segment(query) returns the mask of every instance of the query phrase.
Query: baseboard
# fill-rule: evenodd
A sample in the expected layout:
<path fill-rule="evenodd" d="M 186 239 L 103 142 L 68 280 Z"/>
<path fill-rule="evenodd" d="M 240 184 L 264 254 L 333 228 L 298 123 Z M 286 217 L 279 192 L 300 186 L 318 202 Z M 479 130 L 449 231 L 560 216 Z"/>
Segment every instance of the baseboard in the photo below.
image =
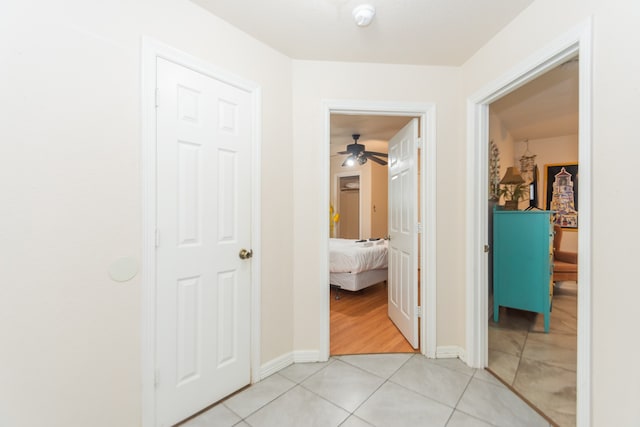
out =
<path fill-rule="evenodd" d="M 308 350 L 304 351 L 297 351 L 293 352 L 294 363 L 306 363 L 319 362 L 320 360 L 319 355 L 319 351 L 315 350 Z"/>
<path fill-rule="evenodd" d="M 302 363 L 319 362 L 319 352 L 316 350 L 308 350 L 306 351 L 297 351 L 286 353 L 262 365 L 260 369 L 260 380 L 261 380 L 285 368 L 294 363 Z"/>
<path fill-rule="evenodd" d="M 436 358 L 458 358 L 466 363 L 466 353 L 464 349 L 458 346 L 439 346 L 436 350 Z"/>
<path fill-rule="evenodd" d="M 260 373 L 259 378 L 261 380 L 281 370 L 294 363 L 294 352 L 290 352 L 282 355 L 263 364 L 260 369 Z"/>

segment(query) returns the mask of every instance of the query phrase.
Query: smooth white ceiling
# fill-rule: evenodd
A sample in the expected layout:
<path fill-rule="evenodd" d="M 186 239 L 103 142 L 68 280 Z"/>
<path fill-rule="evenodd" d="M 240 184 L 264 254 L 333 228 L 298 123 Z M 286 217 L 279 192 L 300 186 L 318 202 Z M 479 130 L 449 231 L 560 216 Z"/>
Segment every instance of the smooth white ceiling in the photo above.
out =
<path fill-rule="evenodd" d="M 534 0 L 191 0 L 222 19 L 288 56 L 295 59 L 337 61 L 460 66 Z M 362 4 L 372 4 L 376 9 L 376 15 L 369 27 L 357 27 L 352 16 L 352 8 Z"/>
<path fill-rule="evenodd" d="M 364 144 L 369 151 L 387 152 L 387 142 L 405 125 L 411 120 L 411 117 L 370 115 L 356 115 L 332 114 L 330 118 L 330 132 L 331 154 L 345 150 L 346 145 L 353 143 L 352 134 L 361 134 L 358 142 Z"/>
<path fill-rule="evenodd" d="M 576 134 L 578 133 L 578 96 L 579 90 L 578 59 L 576 58 L 548 72 L 495 102 L 490 105 L 491 111 L 497 114 L 506 130 L 508 130 L 515 141 L 531 140 Z"/>
<path fill-rule="evenodd" d="M 293 59 L 459 66 L 469 58 L 534 0 L 191 0 L 236 27 Z M 577 62 L 570 62 L 540 77 L 492 104 L 491 108 L 500 118 L 514 140 L 535 139 L 578 133 L 578 89 Z M 382 151 L 388 140 L 410 119 L 390 116 L 369 116 L 331 115 L 331 152 L 335 153 L 351 142 L 351 134 L 360 133 L 369 150 Z M 352 14 L 353 7 L 367 3 L 376 7 L 376 15 L 370 26 L 362 28 L 356 26 Z"/>

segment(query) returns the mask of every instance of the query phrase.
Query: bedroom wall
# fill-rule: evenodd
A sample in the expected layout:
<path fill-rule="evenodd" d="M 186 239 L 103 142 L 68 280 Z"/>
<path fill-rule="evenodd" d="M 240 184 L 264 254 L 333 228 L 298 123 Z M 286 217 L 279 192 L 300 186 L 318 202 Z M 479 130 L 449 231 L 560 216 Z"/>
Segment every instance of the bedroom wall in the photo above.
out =
<path fill-rule="evenodd" d="M 342 166 L 345 156 L 341 155 L 335 155 L 330 157 L 330 200 L 337 208 L 336 185 L 336 175 L 345 176 L 352 172 L 360 173 L 361 221 L 361 228 L 362 234 L 359 238 L 383 237 L 387 235 L 387 206 L 388 168 L 369 161 L 364 165 Z M 368 140 L 364 139 L 360 143 L 364 143 L 369 151 L 387 152 L 387 141 Z"/>
<path fill-rule="evenodd" d="M 640 401 L 640 365 L 630 362 L 614 349 L 624 349 L 624 354 L 637 354 L 640 350 L 640 341 L 636 340 L 637 303 L 640 299 L 640 288 L 635 284 L 637 257 L 636 236 L 640 236 L 640 223 L 636 218 L 640 203 L 637 198 L 621 198 L 621 192 L 615 190 L 623 183 L 636 182 L 633 175 L 640 152 L 640 132 L 636 117 L 640 107 L 640 56 L 632 54 L 640 43 L 640 31 L 636 25 L 640 16 L 640 3 L 629 0 L 569 0 L 561 2 L 550 0 L 537 0 L 461 67 L 463 88 L 461 103 L 481 88 L 495 81 L 526 58 L 535 54 L 550 42 L 591 17 L 593 21 L 593 138 L 592 153 L 593 165 L 592 182 L 593 222 L 591 232 L 592 261 L 588 264 L 592 274 L 591 290 L 580 285 L 580 291 L 592 292 L 592 407 L 592 425 L 635 425 L 640 417 L 640 410 L 636 402 Z"/>
<path fill-rule="evenodd" d="M 355 174 L 360 174 L 360 228 L 362 236 L 359 238 L 368 238 L 371 228 L 371 215 L 368 207 L 371 205 L 371 165 L 368 163 L 362 166 L 358 165 L 350 167 L 347 166 L 343 167 L 341 166 L 344 161 L 344 156 L 333 156 L 330 160 L 330 188 L 331 194 L 330 199 L 334 207 L 338 207 L 337 197 L 339 199 L 339 188 L 336 186 L 340 184 L 336 180 L 336 175 L 347 176 L 352 172 Z"/>
<path fill-rule="evenodd" d="M 294 348 L 301 351 L 319 351 L 321 322 L 325 320 L 320 305 L 320 292 L 326 290 L 326 284 L 319 283 L 322 276 L 319 248 L 326 235 L 323 222 L 327 207 L 321 205 L 320 194 L 326 190 L 327 183 L 323 181 L 324 121 L 322 102 L 330 99 L 401 102 L 434 102 L 437 106 L 437 159 L 438 163 L 437 224 L 439 232 L 436 240 L 438 265 L 437 278 L 438 288 L 437 305 L 447 309 L 438 311 L 438 346 L 464 346 L 464 340 L 464 293 L 464 259 L 460 256 L 464 251 L 464 182 L 451 179 L 451 174 L 464 173 L 456 169 L 464 163 L 464 149 L 457 143 L 463 136 L 461 108 L 459 101 L 459 68 L 353 63 L 343 63 L 294 60 L 293 65 L 293 140 L 306 142 L 294 145 L 294 254 Z"/>
<path fill-rule="evenodd" d="M 0 426 L 108 426 L 135 427 L 141 425 L 141 284 L 139 275 L 128 283 L 114 283 L 107 275 L 108 266 L 119 257 L 126 256 L 141 260 L 140 58 L 141 36 L 146 34 L 262 86 L 262 249 L 262 287 L 262 362 L 292 351 L 293 308 L 291 80 L 291 61 L 186 0 L 43 1 L 4 0 L 0 17 L 0 118 L 0 170 L 2 194 L 0 317 Z"/>

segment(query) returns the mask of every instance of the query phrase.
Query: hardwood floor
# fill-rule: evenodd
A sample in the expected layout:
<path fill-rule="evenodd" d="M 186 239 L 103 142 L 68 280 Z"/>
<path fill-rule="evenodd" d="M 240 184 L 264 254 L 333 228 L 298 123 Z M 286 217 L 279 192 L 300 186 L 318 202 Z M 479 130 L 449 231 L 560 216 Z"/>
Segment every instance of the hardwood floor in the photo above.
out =
<path fill-rule="evenodd" d="M 331 288 L 330 317 L 330 355 L 411 352 L 416 352 L 406 340 L 387 316 L 387 285 L 385 281 L 357 292 L 339 291 L 340 299 L 335 299 L 336 290 Z"/>

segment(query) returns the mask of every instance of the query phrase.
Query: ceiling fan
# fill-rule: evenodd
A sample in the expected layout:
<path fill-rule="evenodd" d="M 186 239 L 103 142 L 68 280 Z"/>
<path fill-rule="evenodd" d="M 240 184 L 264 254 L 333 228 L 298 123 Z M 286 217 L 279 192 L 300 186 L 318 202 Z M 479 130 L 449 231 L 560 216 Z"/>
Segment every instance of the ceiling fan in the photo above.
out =
<path fill-rule="evenodd" d="M 353 134 L 354 143 L 347 145 L 346 150 L 336 153 L 341 155 L 348 154 L 349 155 L 342 164 L 343 167 L 348 166 L 354 166 L 355 164 L 364 165 L 367 161 L 369 159 L 381 165 L 385 166 L 387 165 L 387 161 L 375 156 L 388 157 L 388 154 L 379 152 L 366 151 L 365 146 L 357 142 L 360 137 L 360 134 Z"/>

